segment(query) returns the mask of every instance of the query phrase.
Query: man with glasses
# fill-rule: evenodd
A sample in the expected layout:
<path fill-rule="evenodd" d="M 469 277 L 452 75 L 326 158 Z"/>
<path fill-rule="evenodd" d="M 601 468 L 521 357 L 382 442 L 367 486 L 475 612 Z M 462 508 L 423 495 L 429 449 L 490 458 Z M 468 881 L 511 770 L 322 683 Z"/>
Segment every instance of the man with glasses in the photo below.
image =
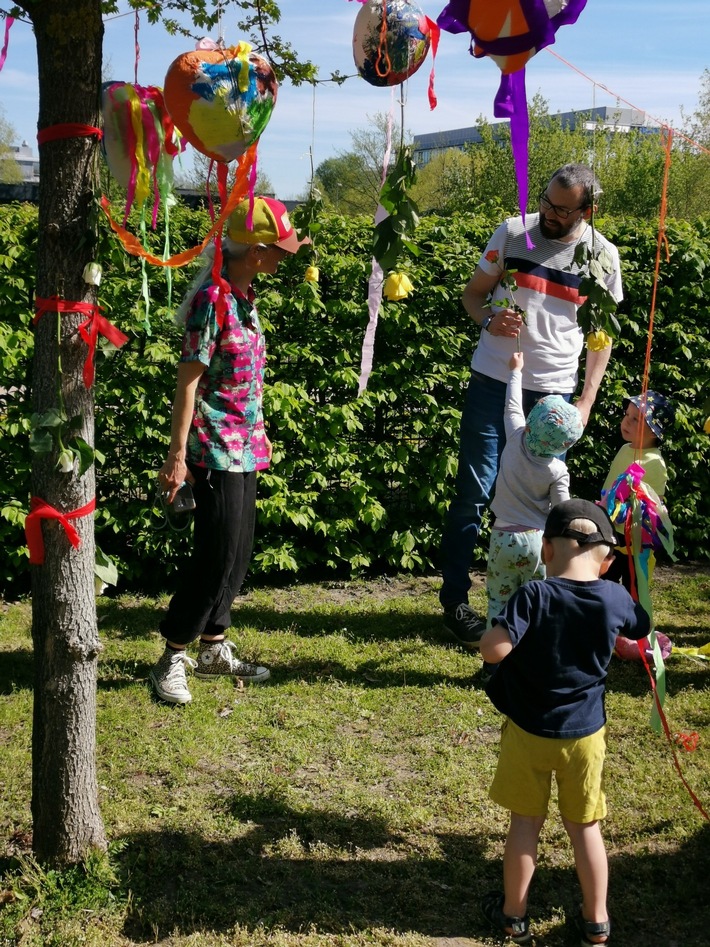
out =
<path fill-rule="evenodd" d="M 442 587 L 440 593 L 445 628 L 464 648 L 476 650 L 487 623 L 468 605 L 469 571 L 484 511 L 489 504 L 505 439 L 504 411 L 509 359 L 518 346 L 524 354 L 523 407 L 526 415 L 541 397 L 558 393 L 570 401 L 577 385 L 578 364 L 585 338 L 575 316 L 582 299 L 577 291 L 582 277 L 572 259 L 580 241 L 591 247 L 593 235 L 595 253 L 606 248 L 614 262 L 613 272 L 605 277 L 607 288 L 618 302 L 623 296 L 617 249 L 588 224 L 601 189 L 594 173 L 584 164 L 568 164 L 557 170 L 539 197 L 539 213 L 506 220 L 493 234 L 461 298 L 465 309 L 481 331 L 471 364 L 472 369 L 462 415 L 456 493 L 449 510 L 442 540 Z M 575 403 L 586 425 L 611 353 L 611 346 L 599 351 L 586 351 L 583 391 Z M 535 247 L 527 248 L 526 230 Z"/>

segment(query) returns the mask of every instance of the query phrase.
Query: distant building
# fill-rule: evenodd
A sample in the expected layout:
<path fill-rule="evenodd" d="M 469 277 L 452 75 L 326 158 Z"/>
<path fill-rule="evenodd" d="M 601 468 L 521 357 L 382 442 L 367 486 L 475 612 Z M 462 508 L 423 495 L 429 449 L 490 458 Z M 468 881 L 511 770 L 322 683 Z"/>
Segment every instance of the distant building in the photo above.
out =
<path fill-rule="evenodd" d="M 659 124 L 648 119 L 646 113 L 637 109 L 625 108 L 597 107 L 587 110 L 581 110 L 559 113 L 551 117 L 560 122 L 563 128 L 576 129 L 580 123 L 583 129 L 590 132 L 601 129 L 619 133 L 628 133 L 633 130 L 643 133 L 658 133 Z M 437 155 L 451 149 L 464 150 L 466 146 L 481 143 L 482 139 L 478 129 L 474 126 L 469 127 L 414 136 L 414 158 L 419 166 L 424 166 Z M 494 136 L 509 124 L 506 120 L 491 123 Z"/>
<path fill-rule="evenodd" d="M 27 141 L 23 141 L 19 146 L 14 145 L 10 146 L 10 155 L 17 163 L 21 168 L 23 182 L 39 182 L 39 158 L 34 157 L 32 150 Z"/>

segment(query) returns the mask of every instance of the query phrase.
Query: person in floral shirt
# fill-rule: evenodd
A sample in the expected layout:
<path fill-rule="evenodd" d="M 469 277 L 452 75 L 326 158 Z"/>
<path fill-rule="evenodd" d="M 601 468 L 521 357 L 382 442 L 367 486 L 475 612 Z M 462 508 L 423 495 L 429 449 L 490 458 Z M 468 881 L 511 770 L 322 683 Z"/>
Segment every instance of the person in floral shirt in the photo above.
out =
<path fill-rule="evenodd" d="M 177 319 L 184 329 L 167 459 L 159 472 L 159 484 L 170 504 L 185 481 L 191 484 L 195 500 L 193 549 L 160 627 L 166 649 L 149 674 L 158 696 L 171 703 L 184 704 L 191 700 L 185 668 L 194 668 L 196 677 L 208 679 L 224 673 L 247 683 L 268 679 L 269 669 L 237 658 L 234 643 L 225 637 L 231 622 L 231 605 L 244 580 L 252 551 L 255 520 L 257 472 L 270 466 L 271 446 L 264 427 L 262 404 L 265 344 L 251 283 L 258 274 L 274 274 L 286 253 L 295 253 L 301 244 L 289 220 L 285 205 L 269 197 L 256 197 L 251 207 L 247 198 L 230 215 L 222 245 L 224 264 L 219 278 L 213 278 L 213 260 L 209 260 L 178 310 Z M 187 646 L 199 638 L 197 661 L 187 655 Z"/>

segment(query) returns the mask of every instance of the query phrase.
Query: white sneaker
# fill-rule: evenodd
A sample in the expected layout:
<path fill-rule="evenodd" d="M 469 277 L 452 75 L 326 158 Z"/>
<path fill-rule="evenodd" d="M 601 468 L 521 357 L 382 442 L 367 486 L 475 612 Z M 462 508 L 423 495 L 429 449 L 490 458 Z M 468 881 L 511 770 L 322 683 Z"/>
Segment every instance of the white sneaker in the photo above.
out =
<path fill-rule="evenodd" d="M 178 704 L 185 704 L 191 701 L 192 697 L 187 685 L 186 674 L 186 667 L 197 668 L 197 662 L 187 655 L 186 651 L 176 651 L 166 648 L 163 654 L 150 672 L 149 676 L 159 697 L 168 702 Z"/>
<path fill-rule="evenodd" d="M 225 640 L 210 642 L 200 640 L 198 658 L 198 670 L 194 673 L 197 678 L 205 679 L 221 675 L 230 675 L 246 683 L 254 683 L 266 680 L 270 677 L 270 671 L 265 667 L 239 660 L 233 653 L 236 649 L 236 645 L 231 641 Z"/>

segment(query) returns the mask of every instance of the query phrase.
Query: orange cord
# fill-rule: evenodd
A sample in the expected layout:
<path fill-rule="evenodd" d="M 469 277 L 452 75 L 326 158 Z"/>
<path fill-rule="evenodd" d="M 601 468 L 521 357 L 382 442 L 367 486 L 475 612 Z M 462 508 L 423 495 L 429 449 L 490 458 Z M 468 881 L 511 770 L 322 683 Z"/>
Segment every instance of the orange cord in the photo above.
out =
<path fill-rule="evenodd" d="M 375 65 L 376 74 L 381 78 L 387 77 L 392 70 L 392 66 L 388 51 L 387 36 L 387 0 L 382 0 L 382 19 L 380 27 L 380 36 Z"/>
<path fill-rule="evenodd" d="M 598 82 L 555 52 L 551 47 L 547 47 L 546 51 L 595 86 L 605 91 L 610 95 L 631 108 L 649 115 L 649 113 L 630 102 L 603 84 Z M 675 134 L 689 144 L 703 152 L 710 155 L 710 149 L 695 141 L 675 129 Z M 660 126 L 664 128 L 671 128 L 668 124 L 651 115 L 650 118 Z"/>

